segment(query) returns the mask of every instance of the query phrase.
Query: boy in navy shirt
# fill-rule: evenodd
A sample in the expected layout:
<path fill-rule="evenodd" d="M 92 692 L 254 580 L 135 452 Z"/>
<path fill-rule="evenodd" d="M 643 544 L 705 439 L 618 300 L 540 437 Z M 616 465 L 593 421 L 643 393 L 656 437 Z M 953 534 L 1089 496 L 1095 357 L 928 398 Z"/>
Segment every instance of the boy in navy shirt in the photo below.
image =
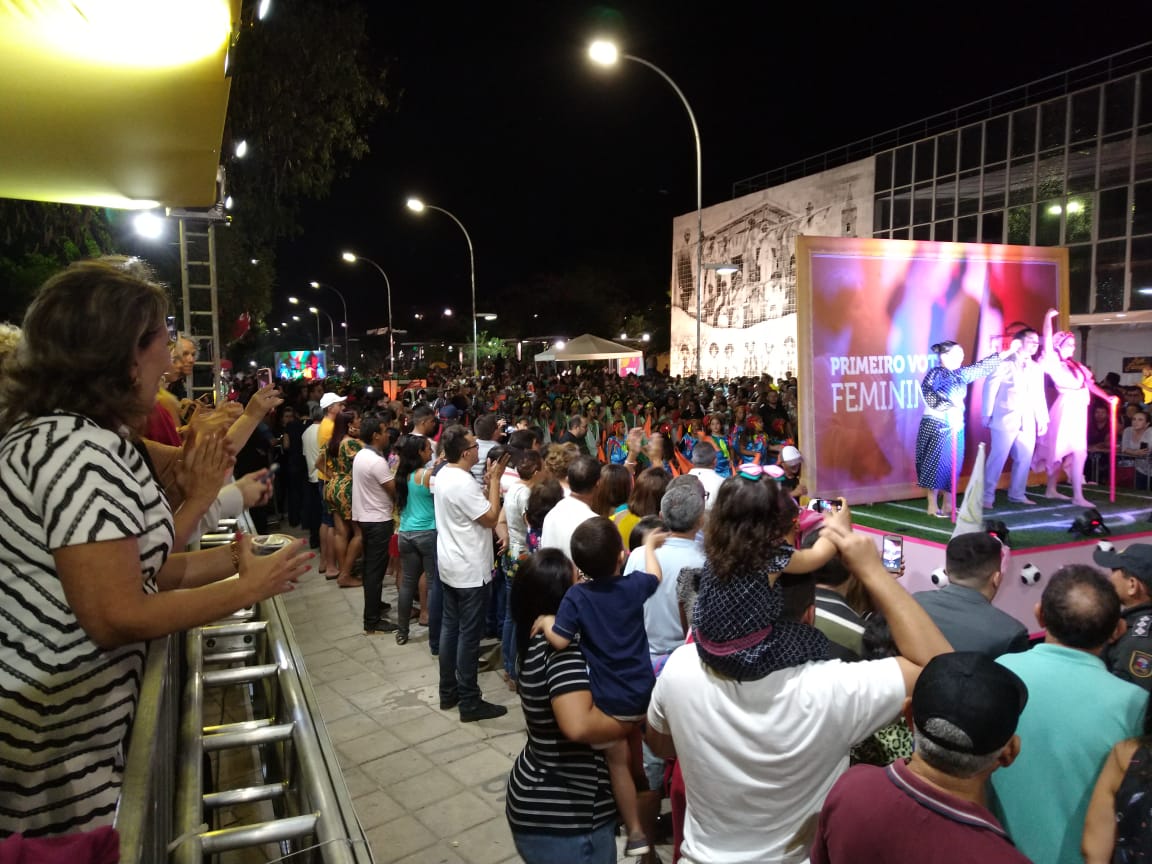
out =
<path fill-rule="evenodd" d="M 540 616 L 532 632 L 543 632 L 551 646 L 560 651 L 580 636 L 579 645 L 587 663 L 593 701 L 600 710 L 623 722 L 638 722 L 644 718 L 655 682 L 643 617 L 643 604 L 657 589 L 662 575 L 655 553 L 669 534 L 665 531 L 651 531 L 645 539 L 645 570 L 620 576 L 627 555 L 617 526 L 609 519 L 598 517 L 584 521 L 572 534 L 571 557 L 585 579 L 567 591 L 555 616 Z M 636 788 L 631 777 L 628 740 L 622 739 L 604 746 L 614 798 L 629 835 L 624 854 L 635 857 L 651 852 L 651 845 L 641 826 L 637 806 Z"/>

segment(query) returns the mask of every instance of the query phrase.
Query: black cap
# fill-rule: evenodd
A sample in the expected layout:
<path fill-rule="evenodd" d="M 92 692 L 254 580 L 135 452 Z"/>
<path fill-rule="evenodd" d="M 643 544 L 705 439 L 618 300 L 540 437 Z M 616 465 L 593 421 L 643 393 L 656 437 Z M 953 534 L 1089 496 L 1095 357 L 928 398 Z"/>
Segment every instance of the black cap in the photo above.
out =
<path fill-rule="evenodd" d="M 1108 543 L 1108 548 L 1103 548 L 1105 544 L 1099 544 L 1093 554 L 1095 563 L 1111 570 L 1121 569 L 1130 576 L 1139 579 L 1148 589 L 1152 591 L 1152 544 L 1132 544 L 1123 550 L 1118 551 Z"/>
<path fill-rule="evenodd" d="M 922 736 L 950 750 L 980 755 L 996 752 L 1008 742 L 1015 733 L 1019 717 L 1027 702 L 1028 694 L 1026 686 L 1017 675 L 985 654 L 977 652 L 953 652 L 936 656 L 923 669 L 914 688 L 912 703 L 914 723 Z M 924 728 L 930 719 L 944 719 L 966 734 L 972 742 L 971 748 L 959 746 L 953 742 L 937 739 Z"/>

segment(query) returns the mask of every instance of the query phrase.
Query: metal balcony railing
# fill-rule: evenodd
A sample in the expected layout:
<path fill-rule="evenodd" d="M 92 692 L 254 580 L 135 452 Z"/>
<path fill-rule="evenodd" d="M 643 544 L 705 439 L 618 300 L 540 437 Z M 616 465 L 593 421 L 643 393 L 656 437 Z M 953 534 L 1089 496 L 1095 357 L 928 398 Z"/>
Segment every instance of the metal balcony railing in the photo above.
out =
<path fill-rule="evenodd" d="M 231 850 L 276 844 L 283 859 L 304 864 L 371 864 L 373 858 L 356 815 L 283 604 L 276 598 L 211 625 L 153 641 L 150 645 L 116 821 L 124 864 L 153 864 L 169 860 L 175 864 L 196 864 Z M 247 747 L 257 756 L 261 781 L 237 788 L 211 789 L 207 758 L 221 759 Z M 205 692 L 221 687 L 245 694 L 248 719 L 220 725 L 205 724 Z M 214 827 L 221 809 L 256 803 L 267 817 L 245 824 Z"/>

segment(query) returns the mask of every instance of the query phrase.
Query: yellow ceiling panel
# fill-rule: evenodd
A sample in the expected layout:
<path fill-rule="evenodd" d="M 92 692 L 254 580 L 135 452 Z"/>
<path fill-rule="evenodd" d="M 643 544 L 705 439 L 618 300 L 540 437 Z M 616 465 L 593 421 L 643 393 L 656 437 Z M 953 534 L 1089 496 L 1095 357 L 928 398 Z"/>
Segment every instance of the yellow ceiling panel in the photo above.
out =
<path fill-rule="evenodd" d="M 215 184 L 229 91 L 224 62 L 241 9 L 238 0 L 0 0 L 0 197 L 130 208 L 158 206 L 205 207 L 215 204 Z"/>

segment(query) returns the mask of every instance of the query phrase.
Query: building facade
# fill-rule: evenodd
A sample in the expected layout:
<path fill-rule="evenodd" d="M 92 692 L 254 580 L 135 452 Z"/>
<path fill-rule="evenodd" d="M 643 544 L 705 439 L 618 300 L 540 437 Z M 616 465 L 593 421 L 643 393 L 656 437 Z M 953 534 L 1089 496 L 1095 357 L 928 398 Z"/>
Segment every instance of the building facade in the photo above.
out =
<path fill-rule="evenodd" d="M 1146 44 L 735 184 L 732 200 L 704 210 L 705 268 L 728 262 L 740 268 L 727 280 L 706 268 L 702 343 L 704 375 L 767 373 L 779 375 L 791 368 L 783 350 L 770 353 L 745 331 L 771 319 L 774 344 L 795 343 L 795 309 L 787 300 L 797 233 L 932 241 L 1068 247 L 1069 253 L 1069 310 L 1076 325 L 1152 323 L 1152 42 Z M 691 374 L 695 367 L 694 211 L 674 221 L 672 373 Z M 733 234 L 741 238 L 734 254 Z"/>

